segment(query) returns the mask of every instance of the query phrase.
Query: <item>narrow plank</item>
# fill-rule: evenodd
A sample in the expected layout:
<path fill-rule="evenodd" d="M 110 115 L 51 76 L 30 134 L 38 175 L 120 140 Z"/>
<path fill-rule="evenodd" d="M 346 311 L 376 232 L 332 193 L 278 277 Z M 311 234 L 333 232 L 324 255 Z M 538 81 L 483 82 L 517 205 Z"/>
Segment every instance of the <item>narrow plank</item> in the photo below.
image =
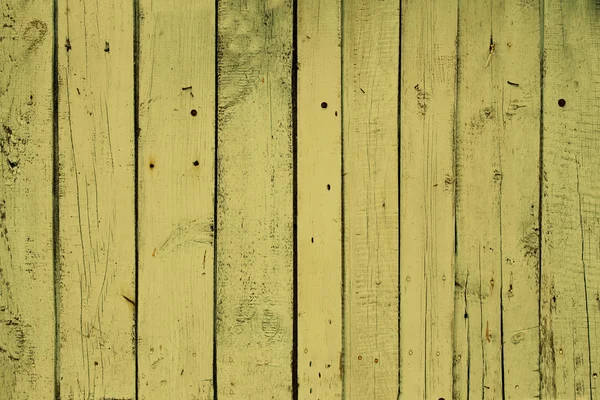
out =
<path fill-rule="evenodd" d="M 401 101 L 400 252 L 400 392 L 403 399 L 452 399 L 452 390 L 454 295 L 454 146 L 456 74 L 457 1 L 427 1 L 417 2 L 404 0 L 402 4 L 401 81 Z"/>
<path fill-rule="evenodd" d="M 215 2 L 206 0 L 187 3 L 173 0 L 163 1 L 141 0 L 140 4 L 139 63 L 139 125 L 138 152 L 139 199 L 138 346 L 138 378 L 140 399 L 172 398 L 177 399 L 212 399 L 214 394 L 213 375 L 213 344 L 214 176 L 215 116 Z"/>
<path fill-rule="evenodd" d="M 262 0 L 251 2 L 236 0 L 220 0 L 218 4 L 218 111 L 217 192 L 217 322 L 216 326 L 218 399 L 284 399 L 292 397 L 292 389 L 293 307 L 293 231 L 292 74 L 293 12 L 291 0 Z"/>
<path fill-rule="evenodd" d="M 543 147 L 542 252 L 541 350 L 542 398 L 597 398 L 600 355 L 600 247 L 600 179 L 598 175 L 600 160 L 600 10 L 598 2 L 581 0 L 568 2 L 548 0 L 544 5 Z"/>
<path fill-rule="evenodd" d="M 495 98 L 499 100 L 501 125 L 499 126 L 500 190 L 501 278 L 503 350 L 503 398 L 507 400 L 535 399 L 540 396 L 539 352 L 539 278 L 539 204 L 540 182 L 539 178 L 540 160 L 540 51 L 540 1 L 504 0 L 503 9 L 494 12 L 492 23 L 495 46 L 490 68 L 495 76 Z"/>
<path fill-rule="evenodd" d="M 342 354 L 342 284 L 341 147 L 341 40 L 340 0 L 299 1 L 297 34 L 298 50 L 298 89 L 297 93 L 298 149 L 297 173 L 298 179 L 298 229 L 298 362 L 299 398 L 335 399 L 342 397 L 342 376 L 340 367 Z"/>
<path fill-rule="evenodd" d="M 399 333 L 398 314 L 398 256 L 399 238 L 398 203 L 398 90 L 400 2 L 394 0 L 374 1 L 366 0 L 350 0 L 343 5 L 343 110 L 345 283 L 344 373 L 345 399 L 389 399 L 398 396 L 398 356 Z"/>
<path fill-rule="evenodd" d="M 506 0 L 502 2 L 485 1 L 478 3 L 460 2 L 458 48 L 459 61 L 456 154 L 457 184 L 457 225 L 454 398 L 532 398 L 539 396 L 538 349 L 538 290 L 539 116 L 539 8 L 534 2 L 525 3 L 517 0 Z"/>
<path fill-rule="evenodd" d="M 53 286 L 53 104 L 52 97 L 53 75 L 53 19 L 52 4 L 41 0 L 23 1 L 10 0 L 0 3 L 0 181 L 0 399 L 40 399 L 49 397 L 54 391 L 55 320 Z"/>
<path fill-rule="evenodd" d="M 114 398 L 133 399 L 135 395 L 135 344 L 133 340 L 135 288 L 134 151 L 133 109 L 133 3 L 117 0 L 94 2 L 83 0 L 59 0 L 58 5 L 58 55 L 59 79 L 58 96 L 59 174 L 60 278 L 58 295 L 60 299 L 59 318 L 60 323 L 59 382 L 61 396 L 65 398 Z"/>

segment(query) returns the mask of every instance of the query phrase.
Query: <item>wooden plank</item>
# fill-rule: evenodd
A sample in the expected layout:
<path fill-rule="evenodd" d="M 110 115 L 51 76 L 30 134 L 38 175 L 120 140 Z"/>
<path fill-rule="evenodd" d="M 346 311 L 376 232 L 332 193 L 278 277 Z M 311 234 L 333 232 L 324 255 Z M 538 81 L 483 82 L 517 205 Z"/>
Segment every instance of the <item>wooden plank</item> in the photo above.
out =
<path fill-rule="evenodd" d="M 503 10 L 495 11 L 492 23 L 495 46 L 489 68 L 495 76 L 495 101 L 501 108 L 499 135 L 500 180 L 501 268 L 502 323 L 503 341 L 503 393 L 506 400 L 534 399 L 540 396 L 539 349 L 539 266 L 540 120 L 540 5 L 538 1 L 524 3 L 519 0 L 505 0 Z"/>
<path fill-rule="evenodd" d="M 456 153 L 457 185 L 457 227 L 454 398 L 533 398 L 539 395 L 538 350 L 538 298 L 539 108 L 539 10 L 537 3 L 506 0 L 504 2 L 460 3 L 458 47 L 459 67 Z"/>
<path fill-rule="evenodd" d="M 544 3 L 544 19 L 543 144 L 542 251 L 541 351 L 542 398 L 597 398 L 600 355 L 600 247 L 600 180 L 598 173 L 600 166 L 600 6 L 598 2 L 581 0 L 568 2 L 549 0 Z"/>
<path fill-rule="evenodd" d="M 60 189 L 59 207 L 60 225 L 59 247 L 60 251 L 59 313 L 60 333 L 59 371 L 60 393 L 63 398 L 114 398 L 133 399 L 135 395 L 135 344 L 134 340 L 135 262 L 133 84 L 133 3 L 114 0 L 101 2 L 59 0 L 58 5 L 58 49 L 59 85 L 58 89 Z"/>
<path fill-rule="evenodd" d="M 297 170 L 298 182 L 298 245 L 298 364 L 299 398 L 311 398 L 332 399 L 342 397 L 342 372 L 340 368 L 342 353 L 342 232 L 341 199 L 342 191 L 341 178 L 341 39 L 340 0 L 304 1 L 298 3 L 298 65 L 298 152 Z"/>
<path fill-rule="evenodd" d="M 54 392 L 54 359 L 55 345 L 54 334 L 55 320 L 53 288 L 53 122 L 52 89 L 53 82 L 52 63 L 53 22 L 52 3 L 40 0 L 24 1 L 8 0 L 0 4 L 0 144 L 0 399 L 45 399 Z"/>
<path fill-rule="evenodd" d="M 401 103 L 400 248 L 400 390 L 402 399 L 452 399 L 452 386 L 454 295 L 454 148 L 456 69 L 457 1 L 427 1 L 417 2 L 404 0 L 402 5 L 401 78 Z"/>
<path fill-rule="evenodd" d="M 219 399 L 246 399 L 250 398 L 283 399 L 292 397 L 291 357 L 293 345 L 293 233 L 292 74 L 292 41 L 293 13 L 291 0 L 263 0 L 252 2 L 237 0 L 221 0 L 218 4 L 218 72 L 217 253 L 217 374 Z"/>
<path fill-rule="evenodd" d="M 399 30 L 400 2 L 394 0 L 374 1 L 368 0 L 351 0 L 344 4 L 343 25 L 343 110 L 345 283 L 344 373 L 345 399 L 388 399 L 397 397 L 399 372 L 398 347 L 399 340 L 398 315 L 398 248 L 399 238 L 398 203 L 398 120 Z"/>
<path fill-rule="evenodd" d="M 140 5 L 139 105 L 139 251 L 138 378 L 140 399 L 173 398 L 212 399 L 214 394 L 213 375 L 213 283 L 215 100 L 215 2 L 206 0 L 187 3 L 173 0 L 163 1 L 141 0 Z"/>

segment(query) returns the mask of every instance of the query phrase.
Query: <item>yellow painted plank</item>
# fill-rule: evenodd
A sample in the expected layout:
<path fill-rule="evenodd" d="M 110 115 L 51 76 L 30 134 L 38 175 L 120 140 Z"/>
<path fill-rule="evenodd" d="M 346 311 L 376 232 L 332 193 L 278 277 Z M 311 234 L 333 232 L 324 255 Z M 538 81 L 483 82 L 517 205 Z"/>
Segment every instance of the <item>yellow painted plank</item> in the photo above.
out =
<path fill-rule="evenodd" d="M 139 65 L 139 151 L 138 155 L 139 195 L 139 214 L 138 365 L 139 399 L 213 399 L 213 283 L 215 100 L 215 2 L 207 0 L 192 2 L 140 0 Z"/>
<path fill-rule="evenodd" d="M 99 2 L 84 0 L 59 0 L 58 5 L 58 56 L 59 80 L 58 97 L 59 173 L 60 279 L 58 286 L 60 339 L 59 370 L 60 393 L 63 398 L 118 398 L 131 399 L 135 397 L 135 346 L 134 337 L 135 265 L 134 173 L 133 28 L 133 3 L 117 0 Z"/>
<path fill-rule="evenodd" d="M 503 8 L 493 11 L 492 29 L 494 40 L 494 50 L 490 62 L 495 85 L 494 102 L 500 107 L 499 148 L 500 193 L 501 277 L 503 348 L 503 395 L 506 400 L 534 399 L 540 396 L 539 347 L 539 206 L 540 182 L 539 178 L 540 156 L 540 28 L 539 1 L 524 3 L 519 0 L 505 0 Z"/>
<path fill-rule="evenodd" d="M 298 26 L 297 30 L 298 52 L 297 91 L 298 149 L 297 173 L 298 177 L 298 245 L 298 362 L 299 398 L 333 399 L 342 397 L 342 283 L 341 146 L 341 25 L 339 0 L 298 1 Z"/>
<path fill-rule="evenodd" d="M 54 387 L 55 319 L 53 289 L 53 192 L 52 183 L 53 161 L 52 60 L 53 22 L 52 3 L 40 0 L 24 1 L 8 0 L 0 4 L 0 399 L 43 399 L 53 395 Z"/>
<path fill-rule="evenodd" d="M 456 76 L 457 1 L 405 1 L 402 10 L 402 26 L 401 98 L 400 237 L 400 385 L 401 399 L 452 399 L 452 389 L 454 294 L 454 148 Z"/>
<path fill-rule="evenodd" d="M 508 0 L 500 3 L 489 1 L 474 3 L 463 1 L 459 4 L 457 128 L 456 147 L 457 193 L 457 247 L 456 262 L 454 398 L 533 398 L 539 395 L 538 350 L 538 268 L 539 140 L 539 11 L 537 4 Z"/>
<path fill-rule="evenodd" d="M 600 8 L 597 2 L 547 0 L 544 4 L 544 19 L 543 138 L 542 255 L 541 350 L 542 398 L 597 398 L 600 355 L 600 311 L 599 307 L 600 265 L 600 179 L 598 175 L 600 168 L 600 67 Z"/>
<path fill-rule="evenodd" d="M 344 210 L 345 286 L 344 373 L 345 399 L 389 399 L 398 396 L 398 346 L 399 342 L 398 315 L 398 248 L 399 238 L 398 203 L 398 87 L 400 2 L 394 0 L 374 1 L 368 0 L 349 0 L 343 4 L 343 92 Z"/>
<path fill-rule="evenodd" d="M 292 2 L 288 0 L 262 0 L 251 2 L 236 0 L 221 0 L 218 4 L 218 75 L 217 228 L 217 375 L 219 399 L 284 399 L 292 397 L 292 374 L 293 302 L 293 235 L 292 78 Z"/>

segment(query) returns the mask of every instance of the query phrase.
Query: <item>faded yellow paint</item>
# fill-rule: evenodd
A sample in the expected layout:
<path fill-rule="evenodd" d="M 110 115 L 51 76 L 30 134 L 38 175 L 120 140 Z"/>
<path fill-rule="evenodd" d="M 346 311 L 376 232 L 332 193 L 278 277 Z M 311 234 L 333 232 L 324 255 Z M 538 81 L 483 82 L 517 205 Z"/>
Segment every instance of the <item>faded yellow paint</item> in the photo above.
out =
<path fill-rule="evenodd" d="M 139 242 L 138 319 L 138 399 L 213 399 L 213 309 L 214 209 L 215 49 L 215 3 L 207 0 L 193 2 L 140 0 L 139 65 L 138 200 L 139 214 L 138 237 Z"/>
<path fill-rule="evenodd" d="M 398 187 L 399 162 L 398 157 L 398 78 L 400 5 L 399 1 L 387 0 L 374 2 L 370 0 L 353 0 L 343 3 L 343 110 L 344 258 L 345 267 L 344 282 L 344 377 L 345 399 L 391 399 L 398 395 L 398 342 L 399 338 L 398 307 L 399 298 L 398 283 L 399 264 L 398 253 L 399 238 Z"/>
<path fill-rule="evenodd" d="M 70 10 L 58 14 L 58 119 L 59 192 L 58 283 L 60 351 L 59 391 L 77 398 L 133 398 L 135 394 L 135 374 L 134 309 L 130 302 L 135 298 L 134 127 L 133 32 L 133 5 L 118 1 L 109 1 L 93 4 L 60 0 L 57 5 L 59 10 Z"/>
<path fill-rule="evenodd" d="M 454 309 L 454 268 L 455 222 L 454 119 L 456 104 L 456 68 L 457 2 L 428 1 L 416 2 L 404 1 L 402 17 L 400 116 L 401 127 L 400 184 L 400 391 L 405 399 L 452 399 L 452 375 L 453 357 L 452 332 Z M 422 50 L 436 48 L 434 52 Z"/>
<path fill-rule="evenodd" d="M 55 325 L 53 270 L 53 215 L 52 184 L 53 168 L 52 131 L 52 34 L 54 26 L 51 3 L 43 0 L 21 1 L 10 0 L 0 3 L 0 399 L 42 399 L 52 395 L 54 387 L 55 343 L 54 335 Z"/>
<path fill-rule="evenodd" d="M 216 311 L 217 391 L 219 399 L 285 399 L 292 397 L 293 295 L 293 207 L 292 46 L 292 2 L 288 0 L 276 3 L 264 0 L 249 2 L 234 0 L 219 1 L 218 16 L 218 77 L 217 224 L 217 284 Z"/>
<path fill-rule="evenodd" d="M 341 209 L 342 187 L 342 173 L 341 44 L 341 5 L 339 0 L 331 0 L 320 2 L 298 2 L 298 65 L 297 118 L 298 124 L 297 165 L 298 183 L 297 196 L 298 307 L 298 398 L 342 399 L 342 370 L 338 367 L 342 353 L 342 214 Z"/>
<path fill-rule="evenodd" d="M 600 10 L 594 1 L 527 0 L 484 1 L 344 0 L 174 1 L 58 0 L 55 4 L 13 0 L 0 4 L 0 400 L 43 399 L 317 399 L 595 399 L 598 385 L 599 339 L 600 181 L 599 100 Z"/>

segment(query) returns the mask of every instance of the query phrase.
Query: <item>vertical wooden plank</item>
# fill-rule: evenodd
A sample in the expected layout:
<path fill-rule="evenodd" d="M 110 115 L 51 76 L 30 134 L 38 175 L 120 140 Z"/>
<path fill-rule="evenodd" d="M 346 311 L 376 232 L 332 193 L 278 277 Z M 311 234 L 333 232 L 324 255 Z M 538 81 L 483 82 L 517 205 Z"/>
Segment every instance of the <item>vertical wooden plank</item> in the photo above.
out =
<path fill-rule="evenodd" d="M 539 110 L 539 9 L 537 3 L 505 0 L 500 2 L 487 1 L 482 3 L 460 2 L 458 47 L 459 67 L 456 153 L 457 185 L 457 225 L 454 398 L 533 398 L 539 395 L 538 350 L 538 298 Z"/>
<path fill-rule="evenodd" d="M 221 0 L 218 4 L 218 97 L 217 206 L 217 366 L 218 394 L 220 399 L 246 399 L 250 398 L 283 399 L 292 397 L 292 365 L 293 313 L 293 236 L 292 71 L 292 46 L 293 10 L 291 0 L 263 0 L 252 2 L 237 0 Z"/>
<path fill-rule="evenodd" d="M 454 294 L 454 145 L 456 78 L 457 1 L 418 1 L 404 0 L 402 10 L 401 75 L 400 238 L 400 390 L 402 399 L 452 399 L 452 389 Z"/>
<path fill-rule="evenodd" d="M 52 68 L 53 18 L 52 3 L 39 0 L 23 1 L 10 0 L 0 3 L 0 181 L 0 399 L 38 399 L 50 397 L 54 391 L 54 335 L 55 319 L 53 289 L 53 177 L 53 107 L 52 95 L 53 77 Z"/>
<path fill-rule="evenodd" d="M 399 235 L 398 212 L 398 120 L 399 30 L 400 2 L 394 0 L 374 1 L 368 0 L 348 0 L 343 6 L 343 114 L 345 261 L 345 326 L 344 341 L 345 355 L 344 364 L 345 398 L 350 399 L 389 399 L 398 395 L 398 330 L 398 249 Z"/>
<path fill-rule="evenodd" d="M 499 188 L 500 225 L 501 301 L 502 307 L 503 391 L 505 400 L 533 399 L 540 396 L 539 347 L 539 278 L 539 266 L 540 140 L 541 87 L 540 80 L 540 2 L 536 1 L 505 0 L 502 10 L 494 11 L 492 22 L 494 49 L 490 62 L 491 73 L 495 76 L 495 101 L 500 107 L 498 134 L 500 183 Z"/>
<path fill-rule="evenodd" d="M 139 204 L 139 251 L 138 378 L 140 399 L 173 398 L 213 399 L 213 287 L 215 88 L 215 2 L 206 0 L 192 2 L 140 0 L 139 104 Z"/>
<path fill-rule="evenodd" d="M 342 353 L 342 281 L 341 150 L 341 40 L 340 0 L 315 0 L 298 2 L 298 111 L 298 245 L 298 360 L 299 398 L 341 399 L 342 391 L 341 357 Z"/>
<path fill-rule="evenodd" d="M 133 340 L 135 289 L 134 285 L 135 265 L 133 83 L 133 7 L 131 2 L 116 0 L 101 2 L 82 0 L 60 0 L 58 4 L 59 126 L 59 154 L 60 278 L 59 289 L 60 353 L 60 393 L 63 398 L 116 398 L 133 399 L 135 395 L 135 344 Z"/>
<path fill-rule="evenodd" d="M 542 300 L 541 304 L 542 354 L 541 366 L 543 398 L 597 398 L 600 355 L 600 301 L 600 180 L 598 173 L 600 161 L 600 4 L 596 1 L 581 0 L 572 1 L 546 0 L 544 4 L 543 152 L 542 251 Z"/>

